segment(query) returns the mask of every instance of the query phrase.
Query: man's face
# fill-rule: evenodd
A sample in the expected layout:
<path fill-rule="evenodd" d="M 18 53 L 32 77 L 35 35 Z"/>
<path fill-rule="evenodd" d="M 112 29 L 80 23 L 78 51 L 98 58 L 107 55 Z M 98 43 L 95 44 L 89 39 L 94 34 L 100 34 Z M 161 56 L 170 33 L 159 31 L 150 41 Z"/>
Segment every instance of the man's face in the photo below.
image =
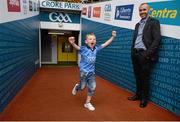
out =
<path fill-rule="evenodd" d="M 85 43 L 91 48 L 95 48 L 94 47 L 96 44 L 96 37 L 92 35 L 89 35 L 86 39 Z"/>
<path fill-rule="evenodd" d="M 142 19 L 144 19 L 148 16 L 149 10 L 149 6 L 146 4 L 144 4 L 140 6 L 139 9 L 139 14 Z"/>

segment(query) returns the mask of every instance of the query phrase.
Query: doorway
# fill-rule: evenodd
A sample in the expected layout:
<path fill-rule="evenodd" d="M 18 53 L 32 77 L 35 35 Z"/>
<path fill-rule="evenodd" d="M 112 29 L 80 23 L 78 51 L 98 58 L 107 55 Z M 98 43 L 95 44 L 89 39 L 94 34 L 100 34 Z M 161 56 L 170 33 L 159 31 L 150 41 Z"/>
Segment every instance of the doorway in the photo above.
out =
<path fill-rule="evenodd" d="M 55 34 L 48 34 L 48 30 L 41 30 L 41 63 L 44 64 L 57 64 L 57 35 Z"/>
<path fill-rule="evenodd" d="M 75 43 L 78 45 L 78 41 L 79 33 L 78 31 L 73 31 L 55 30 L 41 30 L 41 63 L 44 64 L 49 64 L 66 65 L 77 65 L 78 61 L 78 54 L 76 50 L 68 41 L 68 37 L 73 36 L 75 37 L 76 41 Z"/>
<path fill-rule="evenodd" d="M 73 36 L 75 37 L 76 41 L 75 43 L 78 45 L 78 33 L 76 32 L 71 32 L 71 34 L 59 35 L 58 36 L 58 63 L 61 64 L 77 64 L 77 50 L 74 48 L 73 47 L 68 41 L 68 37 Z"/>

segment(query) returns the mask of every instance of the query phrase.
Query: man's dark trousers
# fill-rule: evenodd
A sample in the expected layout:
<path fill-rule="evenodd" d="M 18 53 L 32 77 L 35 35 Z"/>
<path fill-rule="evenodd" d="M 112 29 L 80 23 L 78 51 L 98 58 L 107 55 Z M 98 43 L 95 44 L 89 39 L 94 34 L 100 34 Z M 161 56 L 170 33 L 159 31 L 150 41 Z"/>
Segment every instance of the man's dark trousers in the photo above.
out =
<path fill-rule="evenodd" d="M 132 51 L 132 59 L 133 67 L 135 75 L 136 81 L 137 90 L 136 91 L 136 95 L 142 100 L 147 102 L 148 100 L 149 92 L 148 94 L 149 88 L 149 81 L 151 66 L 151 62 L 152 64 L 151 60 L 148 59 L 144 56 L 145 50 L 141 49 L 138 50 L 134 49 Z"/>

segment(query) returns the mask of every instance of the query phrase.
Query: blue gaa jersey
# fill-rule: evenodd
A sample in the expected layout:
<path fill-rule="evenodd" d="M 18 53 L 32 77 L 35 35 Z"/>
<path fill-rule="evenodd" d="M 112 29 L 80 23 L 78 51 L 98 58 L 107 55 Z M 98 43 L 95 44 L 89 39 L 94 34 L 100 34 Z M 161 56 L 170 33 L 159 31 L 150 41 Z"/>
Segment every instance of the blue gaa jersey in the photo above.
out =
<path fill-rule="evenodd" d="M 81 54 L 80 68 L 80 72 L 84 72 L 88 73 L 91 72 L 95 72 L 95 66 L 96 56 L 97 52 L 101 50 L 102 48 L 101 46 L 97 46 L 97 44 L 94 48 L 94 49 L 89 48 L 91 47 L 85 46 L 81 46 L 79 52 L 80 56 Z"/>

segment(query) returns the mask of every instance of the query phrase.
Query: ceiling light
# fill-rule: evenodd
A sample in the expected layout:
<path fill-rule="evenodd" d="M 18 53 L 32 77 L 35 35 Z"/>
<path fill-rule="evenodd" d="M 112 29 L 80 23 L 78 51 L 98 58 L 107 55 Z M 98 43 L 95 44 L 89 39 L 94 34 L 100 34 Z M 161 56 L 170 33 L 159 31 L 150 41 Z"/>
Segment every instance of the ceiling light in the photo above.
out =
<path fill-rule="evenodd" d="M 64 35 L 64 33 L 60 32 L 48 32 L 48 34 L 53 34 L 60 35 Z"/>

